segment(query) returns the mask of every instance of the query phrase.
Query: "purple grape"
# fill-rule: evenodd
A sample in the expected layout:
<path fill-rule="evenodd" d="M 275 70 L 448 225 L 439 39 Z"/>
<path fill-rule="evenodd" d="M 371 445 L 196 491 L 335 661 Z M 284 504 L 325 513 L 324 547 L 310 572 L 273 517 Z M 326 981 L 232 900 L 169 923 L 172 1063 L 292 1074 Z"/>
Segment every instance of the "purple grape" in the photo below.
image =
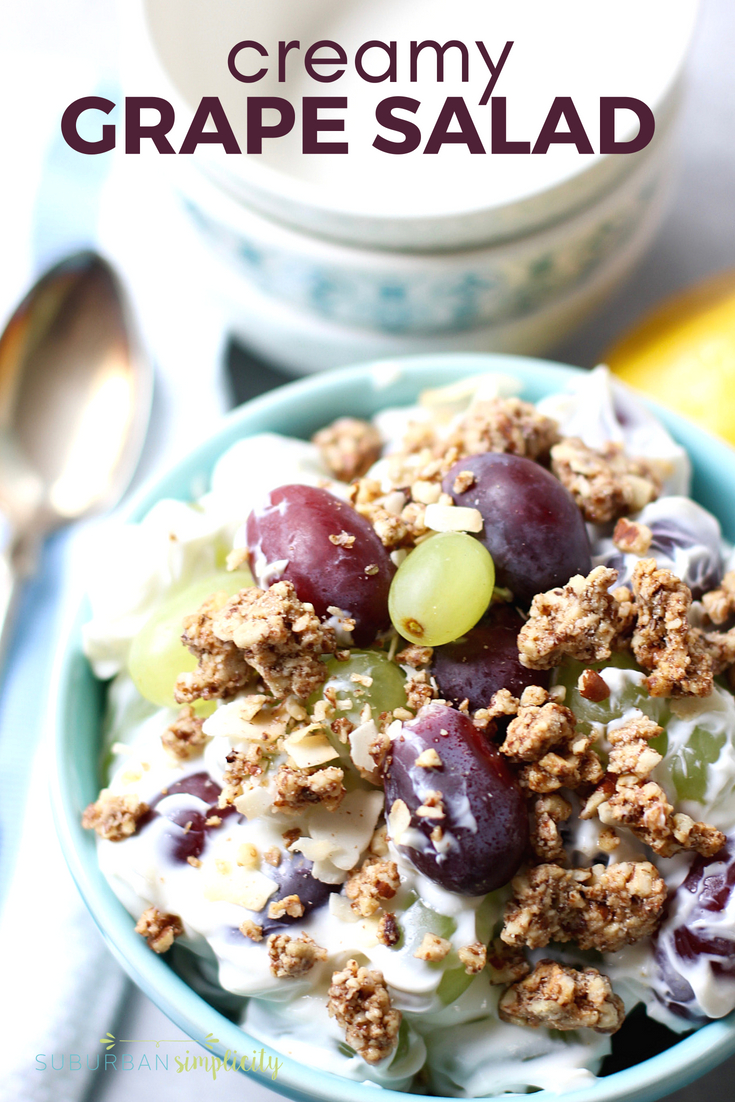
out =
<path fill-rule="evenodd" d="M 200 771 L 175 782 L 151 800 L 148 813 L 140 820 L 138 827 L 139 831 L 155 819 L 161 817 L 168 821 L 162 833 L 169 856 L 176 862 L 186 863 L 189 857 L 199 858 L 204 849 L 209 831 L 217 827 L 206 825 L 206 820 L 213 815 L 223 819 L 236 812 L 234 806 L 218 809 L 218 801 L 221 790 L 208 773 Z M 163 800 L 175 795 L 189 795 L 208 804 L 206 811 L 201 811 L 201 805 L 179 806 L 161 812 L 155 809 Z"/>
<path fill-rule="evenodd" d="M 453 497 L 455 504 L 478 509 L 483 518 L 484 527 L 478 538 L 494 558 L 497 586 L 510 588 L 517 603 L 528 606 L 534 595 L 564 584 L 575 574 L 588 574 L 591 569 L 589 540 L 581 512 L 564 486 L 544 468 L 529 459 L 510 454 L 487 453 L 459 460 L 444 478 L 443 489 Z M 471 471 L 475 476 L 475 483 L 462 493 L 453 492 L 454 482 L 460 471 Z"/>
<path fill-rule="evenodd" d="M 731 997 L 729 1009 L 735 1008 L 735 929 L 731 918 L 735 888 L 735 859 L 731 840 L 715 857 L 696 857 L 686 878 L 667 903 L 667 917 L 656 937 L 655 957 L 658 973 L 653 985 L 656 998 L 676 1015 L 695 1022 L 703 1022 L 707 1017 L 687 976 L 688 969 L 702 981 L 704 966 L 721 990 L 720 1003 L 724 992 L 723 983 L 727 983 Z"/>
<path fill-rule="evenodd" d="M 297 852 L 291 853 L 287 851 L 282 856 L 280 864 L 276 868 L 268 869 L 267 875 L 279 884 L 278 890 L 270 897 L 266 906 L 256 919 L 262 927 L 264 935 L 297 922 L 303 922 L 304 917 L 327 902 L 330 894 L 341 889 L 341 884 L 327 884 L 314 878 L 311 872 L 313 863 Z M 268 918 L 268 908 L 270 904 L 293 894 L 298 895 L 304 909 L 303 915 L 295 918 L 286 914 L 277 919 Z"/>
<path fill-rule="evenodd" d="M 392 744 L 384 779 L 386 806 L 389 810 L 397 799 L 404 802 L 411 813 L 412 838 L 399 846 L 420 872 L 446 889 L 465 895 L 481 895 L 507 884 L 520 865 L 528 839 L 528 814 L 522 791 L 496 747 L 485 739 L 468 716 L 444 704 L 433 703 L 424 708 L 415 719 L 405 724 Z M 417 812 L 432 791 L 440 793 L 444 818 L 418 816 Z M 426 768 L 415 764 L 420 754 L 427 749 L 435 750 L 442 762 L 439 768 Z M 436 843 L 429 837 L 438 825 L 444 836 Z"/>
<path fill-rule="evenodd" d="M 524 622 L 519 613 L 509 605 L 494 605 L 486 618 L 459 640 L 434 649 L 432 669 L 442 696 L 458 705 L 467 698 L 471 710 L 487 707 L 493 694 L 504 687 L 518 698 L 530 684 L 548 688 L 550 681 L 550 671 L 536 671 L 527 669 L 520 664 L 517 642 L 517 636 Z"/>
<path fill-rule="evenodd" d="M 312 603 L 318 616 L 327 619 L 329 606 L 336 606 L 356 620 L 353 641 L 356 646 L 369 645 L 379 632 L 389 627 L 388 594 L 395 567 L 372 526 L 348 504 L 323 489 L 302 485 L 286 485 L 271 492 L 263 505 L 252 512 L 247 520 L 246 533 L 252 569 L 257 583 L 266 586 L 277 580 L 291 580 L 300 600 Z M 329 537 L 343 534 L 355 537 L 351 545 L 335 544 Z M 275 573 L 272 568 L 280 560 L 287 564 Z"/>
<path fill-rule="evenodd" d="M 665 496 L 647 505 L 634 519 L 652 529 L 652 540 L 647 554 L 656 559 L 659 566 L 672 570 L 690 589 L 695 600 L 719 585 L 723 573 L 721 528 L 718 521 L 712 514 L 690 499 L 676 496 Z M 629 585 L 632 574 L 639 557 L 632 553 L 624 554 L 606 536 L 597 540 L 593 548 L 595 564 L 602 564 L 617 570 L 619 575 L 617 584 Z"/>

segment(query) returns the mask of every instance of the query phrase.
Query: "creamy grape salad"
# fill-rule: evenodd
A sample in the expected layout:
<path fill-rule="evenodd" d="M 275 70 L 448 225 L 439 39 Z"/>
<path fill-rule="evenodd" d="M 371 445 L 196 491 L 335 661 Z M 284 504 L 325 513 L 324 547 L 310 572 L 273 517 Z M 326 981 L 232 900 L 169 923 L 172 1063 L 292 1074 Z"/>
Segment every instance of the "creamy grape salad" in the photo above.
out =
<path fill-rule="evenodd" d="M 92 572 L 85 649 L 97 676 L 109 681 L 102 790 L 82 821 L 97 832 L 100 867 L 154 953 L 174 951 L 190 983 L 235 1014 L 251 1036 L 312 1067 L 397 1090 L 465 1097 L 539 1089 L 572 1090 L 599 1075 L 615 1034 L 633 1010 L 682 1033 L 735 1008 L 735 570 L 717 519 L 689 497 L 690 469 L 685 452 L 629 392 L 600 368 L 534 406 L 506 376 L 481 376 L 422 394 L 414 407 L 385 410 L 370 421 L 342 417 L 306 441 L 265 433 L 241 440 L 219 458 L 206 493 L 191 502 L 160 500 L 142 521 L 109 533 Z"/>

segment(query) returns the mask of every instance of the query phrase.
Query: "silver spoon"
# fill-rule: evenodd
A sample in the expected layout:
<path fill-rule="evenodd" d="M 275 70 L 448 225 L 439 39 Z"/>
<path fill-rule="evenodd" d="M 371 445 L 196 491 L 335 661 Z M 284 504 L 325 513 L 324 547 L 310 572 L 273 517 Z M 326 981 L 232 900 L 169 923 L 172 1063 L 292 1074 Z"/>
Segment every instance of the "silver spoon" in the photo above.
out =
<path fill-rule="evenodd" d="M 4 655 L 21 583 L 35 570 L 42 542 L 54 529 L 115 504 L 135 470 L 145 435 L 151 403 L 152 371 L 142 351 L 125 292 L 108 263 L 92 252 L 83 252 L 66 259 L 43 276 L 13 314 L 0 339 L 0 513 L 0 663 Z"/>

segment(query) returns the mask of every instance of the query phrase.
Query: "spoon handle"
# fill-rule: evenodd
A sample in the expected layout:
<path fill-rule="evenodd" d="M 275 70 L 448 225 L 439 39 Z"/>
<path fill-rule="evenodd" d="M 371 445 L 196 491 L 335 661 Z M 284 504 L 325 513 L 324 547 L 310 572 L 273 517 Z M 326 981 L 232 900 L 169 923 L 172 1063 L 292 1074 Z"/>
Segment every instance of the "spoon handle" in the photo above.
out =
<path fill-rule="evenodd" d="M 13 632 L 21 586 L 21 579 L 13 564 L 12 557 L 7 549 L 0 556 L 0 670 L 4 667 L 11 636 Z"/>

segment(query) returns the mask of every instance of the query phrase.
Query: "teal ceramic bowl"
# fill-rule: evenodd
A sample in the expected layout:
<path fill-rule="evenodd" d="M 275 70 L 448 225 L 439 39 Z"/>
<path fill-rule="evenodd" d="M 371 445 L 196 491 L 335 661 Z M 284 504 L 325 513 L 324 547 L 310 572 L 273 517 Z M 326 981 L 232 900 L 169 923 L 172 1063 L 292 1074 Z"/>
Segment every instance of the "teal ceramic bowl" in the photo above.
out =
<path fill-rule="evenodd" d="M 81 649 L 81 626 L 90 613 L 81 607 L 61 646 L 55 677 L 53 708 L 56 766 L 51 796 L 61 843 L 73 877 L 109 947 L 129 975 L 160 1009 L 195 1040 L 213 1036 L 220 1039 L 214 1051 L 247 1050 L 250 1038 L 190 988 L 161 957 L 154 955 L 133 929 L 133 921 L 108 886 L 97 866 L 94 837 L 80 827 L 82 811 L 100 789 L 100 733 L 106 687 L 95 679 Z M 501 355 L 458 354 L 415 357 L 352 367 L 319 375 L 289 385 L 246 404 L 226 417 L 217 432 L 135 498 L 127 512 L 127 519 L 137 521 L 163 496 L 188 500 L 201 491 L 218 457 L 242 436 L 267 430 L 308 438 L 311 433 L 342 413 L 366 417 L 389 405 L 411 403 L 419 391 L 476 373 L 497 371 L 514 375 L 522 381 L 524 397 L 534 401 L 565 386 L 576 370 L 539 360 Z M 568 1102 L 652 1102 L 689 1083 L 735 1052 L 735 1013 L 698 1030 L 659 1055 L 563 1096 Z M 735 543 L 735 451 L 679 417 L 657 408 L 656 413 L 688 452 L 694 467 L 693 497 L 719 517 L 726 537 Z M 285 1062 L 275 1082 L 264 1076 L 263 1084 L 292 1099 L 337 1102 L 375 1102 L 376 1086 L 349 1081 L 278 1055 Z M 402 1102 L 417 1096 L 382 1089 L 381 1099 Z M 555 1092 L 543 1091 L 533 1095 L 540 1102 L 560 1098 Z"/>

